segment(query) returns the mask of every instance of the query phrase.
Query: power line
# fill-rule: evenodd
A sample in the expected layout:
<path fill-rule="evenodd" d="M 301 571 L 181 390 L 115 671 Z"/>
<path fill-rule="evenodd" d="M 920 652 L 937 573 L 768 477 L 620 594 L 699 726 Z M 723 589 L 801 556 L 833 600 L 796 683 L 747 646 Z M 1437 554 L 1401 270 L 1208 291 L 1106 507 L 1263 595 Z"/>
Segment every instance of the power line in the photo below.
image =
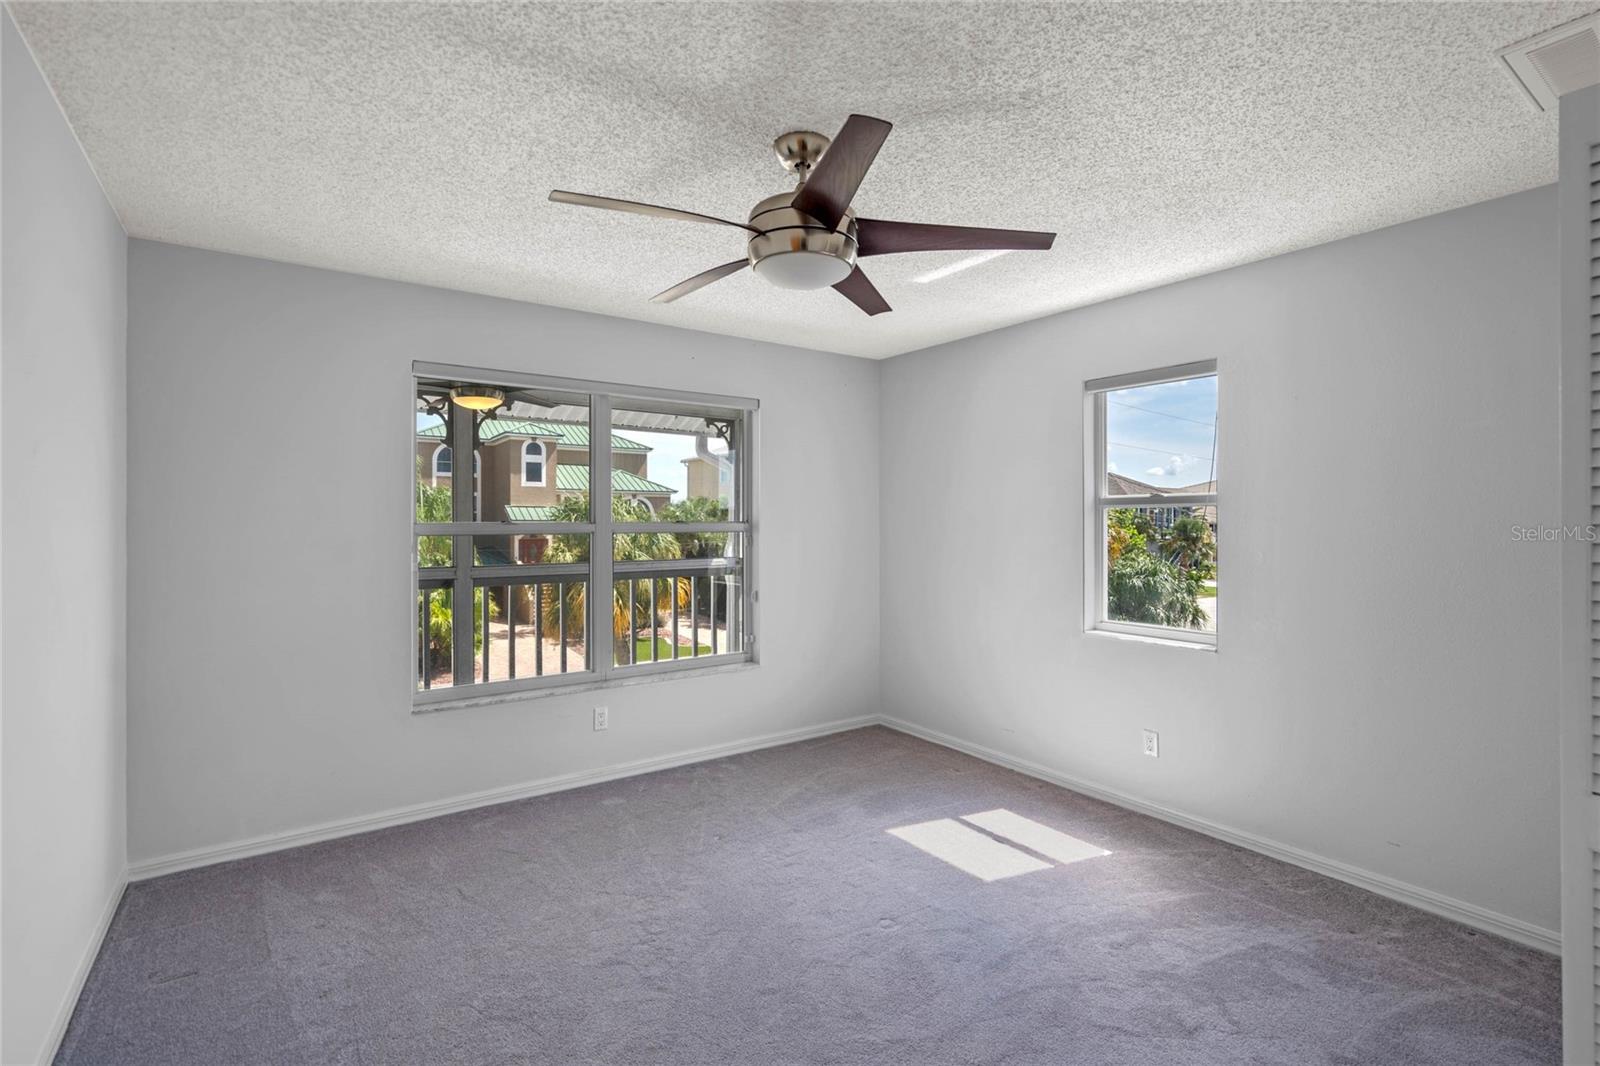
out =
<path fill-rule="evenodd" d="M 1194 419 L 1123 402 L 1114 400 L 1107 401 L 1114 405 L 1157 415 L 1157 416 L 1180 420 L 1215 429 L 1216 423 L 1215 419 L 1208 421 Z"/>
<path fill-rule="evenodd" d="M 1200 456 L 1161 449 L 1156 449 L 1108 440 L 1108 446 L 1122 447 L 1170 457 L 1174 456 L 1193 459 L 1197 461 L 1214 461 L 1214 456 Z"/>
<path fill-rule="evenodd" d="M 1213 429 L 1213 449 L 1208 480 L 1214 488 L 1216 480 L 1215 459 L 1217 444 L 1217 424 L 1215 420 L 1212 427 Z"/>

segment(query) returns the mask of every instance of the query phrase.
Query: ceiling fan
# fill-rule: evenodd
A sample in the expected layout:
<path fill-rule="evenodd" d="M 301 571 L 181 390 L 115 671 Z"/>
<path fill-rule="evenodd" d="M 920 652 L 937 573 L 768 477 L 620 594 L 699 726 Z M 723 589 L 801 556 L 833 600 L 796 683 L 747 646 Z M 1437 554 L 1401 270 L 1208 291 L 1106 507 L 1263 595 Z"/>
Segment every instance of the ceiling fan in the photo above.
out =
<path fill-rule="evenodd" d="M 771 283 L 788 289 L 819 289 L 830 285 L 871 316 L 891 309 L 857 264 L 858 257 L 918 251 L 988 250 L 1048 250 L 1055 233 L 925 224 L 858 218 L 849 205 L 892 127 L 887 121 L 853 113 L 834 139 L 807 130 L 785 133 L 772 144 L 781 164 L 798 179 L 799 189 L 763 199 L 750 211 L 748 223 L 633 201 L 556 190 L 550 193 L 550 201 L 738 228 L 748 231 L 746 255 L 688 278 L 652 297 L 654 302 L 669 303 L 748 266 Z"/>

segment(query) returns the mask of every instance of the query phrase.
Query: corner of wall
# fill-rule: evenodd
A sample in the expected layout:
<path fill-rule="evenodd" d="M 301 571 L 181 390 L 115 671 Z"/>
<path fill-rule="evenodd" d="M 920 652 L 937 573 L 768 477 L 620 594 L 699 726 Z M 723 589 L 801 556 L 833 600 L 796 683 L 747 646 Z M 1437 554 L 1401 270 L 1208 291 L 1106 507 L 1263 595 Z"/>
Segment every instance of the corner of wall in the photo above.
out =
<path fill-rule="evenodd" d="M 8 7 L 0 16 L 0 298 L 5 358 L 0 447 L 5 485 L 0 554 L 6 589 L 3 657 L 5 862 L 0 914 L 5 926 L 0 1058 L 7 1062 L 47 1062 L 54 1056 L 127 881 L 126 459 L 128 236 Z M 60 433 L 58 408 L 28 401 L 16 384 L 64 379 L 74 383 L 74 433 Z M 50 464 L 27 463 L 43 441 L 53 450 Z"/>

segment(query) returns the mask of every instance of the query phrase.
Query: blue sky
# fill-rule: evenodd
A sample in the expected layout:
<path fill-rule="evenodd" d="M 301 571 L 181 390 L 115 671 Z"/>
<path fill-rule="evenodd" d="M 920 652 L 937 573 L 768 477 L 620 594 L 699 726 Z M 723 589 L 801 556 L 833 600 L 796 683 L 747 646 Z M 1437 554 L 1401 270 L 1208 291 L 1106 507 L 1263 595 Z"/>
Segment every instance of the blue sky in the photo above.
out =
<path fill-rule="evenodd" d="M 647 432 L 618 426 L 616 434 L 638 442 L 651 448 L 647 463 L 647 477 L 653 481 L 673 487 L 672 502 L 679 502 L 687 496 L 687 469 L 682 461 L 695 455 L 695 438 L 690 435 Z M 720 450 L 720 443 L 712 450 Z"/>
<path fill-rule="evenodd" d="M 1212 480 L 1217 402 L 1217 378 L 1212 376 L 1110 392 L 1106 398 L 1107 470 L 1156 486 L 1179 487 Z"/>

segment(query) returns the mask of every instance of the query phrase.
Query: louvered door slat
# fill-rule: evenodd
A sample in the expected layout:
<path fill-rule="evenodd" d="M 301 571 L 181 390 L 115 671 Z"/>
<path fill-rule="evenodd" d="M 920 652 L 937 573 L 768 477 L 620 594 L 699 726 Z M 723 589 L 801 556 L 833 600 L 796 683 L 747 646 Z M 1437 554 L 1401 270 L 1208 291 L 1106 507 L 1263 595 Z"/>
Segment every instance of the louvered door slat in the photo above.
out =
<path fill-rule="evenodd" d="M 1590 145 L 1589 170 L 1591 192 L 1589 210 L 1590 261 L 1589 297 L 1590 437 L 1591 449 L 1589 455 L 1592 515 L 1600 513 L 1600 431 L 1600 389 L 1600 264 L 1595 257 L 1600 246 L 1600 145 Z M 1590 590 L 1589 608 L 1591 723 L 1591 792 L 1600 796 L 1600 546 L 1590 544 L 1589 549 Z M 1600 852 L 1591 853 L 1592 913 L 1591 981 L 1594 1002 L 1600 1017 Z M 1600 1021 L 1594 1027 L 1595 1060 L 1600 1060 Z"/>

